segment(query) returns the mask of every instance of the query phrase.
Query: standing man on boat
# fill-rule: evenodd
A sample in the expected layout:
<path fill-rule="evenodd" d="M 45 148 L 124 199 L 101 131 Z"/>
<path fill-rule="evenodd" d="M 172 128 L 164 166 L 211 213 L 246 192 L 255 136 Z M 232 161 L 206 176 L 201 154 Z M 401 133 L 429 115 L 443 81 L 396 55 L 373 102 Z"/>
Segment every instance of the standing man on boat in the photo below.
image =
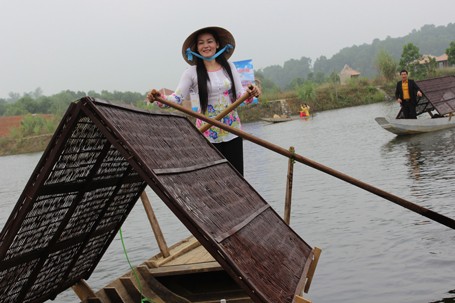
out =
<path fill-rule="evenodd" d="M 417 100 L 417 96 L 421 98 L 422 94 L 414 80 L 408 78 L 408 74 L 407 70 L 403 69 L 400 73 L 402 80 L 397 83 L 395 95 L 398 103 L 400 103 L 404 117 L 404 119 L 417 119 L 416 110 Z"/>

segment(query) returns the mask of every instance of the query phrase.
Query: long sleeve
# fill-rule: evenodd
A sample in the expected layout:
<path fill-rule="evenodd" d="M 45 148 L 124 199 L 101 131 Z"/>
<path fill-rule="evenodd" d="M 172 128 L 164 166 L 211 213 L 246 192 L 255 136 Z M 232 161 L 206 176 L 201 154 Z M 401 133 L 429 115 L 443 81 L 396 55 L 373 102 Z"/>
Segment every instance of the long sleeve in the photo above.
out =
<path fill-rule="evenodd" d="M 195 67 L 190 67 L 183 72 L 177 87 L 175 91 L 170 95 L 166 96 L 166 100 L 176 103 L 181 105 L 183 101 L 189 99 L 191 92 L 197 89 L 197 76 Z M 158 105 L 161 107 L 166 108 L 167 106 L 158 102 Z"/>
<path fill-rule="evenodd" d="M 399 81 L 396 86 L 396 88 L 395 95 L 396 99 L 401 98 L 401 92 L 400 94 L 401 88 L 401 81 Z"/>

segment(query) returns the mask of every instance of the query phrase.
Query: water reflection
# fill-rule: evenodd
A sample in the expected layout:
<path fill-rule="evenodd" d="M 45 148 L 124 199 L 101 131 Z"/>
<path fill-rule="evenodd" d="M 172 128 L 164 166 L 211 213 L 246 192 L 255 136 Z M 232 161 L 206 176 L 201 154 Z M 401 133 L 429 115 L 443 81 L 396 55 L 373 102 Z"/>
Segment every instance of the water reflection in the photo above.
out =
<path fill-rule="evenodd" d="M 406 166 L 408 167 L 410 177 L 419 182 L 422 174 L 430 174 L 438 170 L 450 171 L 455 163 L 455 133 L 453 130 L 443 131 L 423 134 L 410 136 L 405 136 L 395 137 L 382 147 L 383 155 L 388 154 L 396 155 L 399 154 L 404 155 L 407 160 Z"/>
<path fill-rule="evenodd" d="M 452 218 L 455 213 L 452 199 L 447 198 L 453 195 L 453 181 L 455 178 L 455 172 L 453 168 L 455 164 L 455 130 L 447 130 L 443 131 L 410 136 L 396 137 L 383 145 L 381 150 L 383 157 L 388 159 L 388 162 L 398 165 L 395 169 L 406 169 L 408 177 L 412 182 L 409 183 L 407 188 L 415 203 L 441 213 Z M 401 158 L 404 163 L 400 164 L 396 158 Z M 423 224 L 423 222 L 414 222 L 414 224 Z"/>

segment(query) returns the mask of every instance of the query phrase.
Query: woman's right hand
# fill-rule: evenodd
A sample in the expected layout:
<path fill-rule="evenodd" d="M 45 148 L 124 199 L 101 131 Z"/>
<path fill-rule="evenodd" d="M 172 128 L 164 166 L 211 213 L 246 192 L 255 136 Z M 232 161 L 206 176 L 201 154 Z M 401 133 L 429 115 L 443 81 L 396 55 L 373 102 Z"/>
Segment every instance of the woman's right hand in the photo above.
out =
<path fill-rule="evenodd" d="M 153 89 L 151 91 L 147 93 L 147 100 L 151 103 L 152 103 L 157 100 L 157 98 L 161 96 L 161 95 L 157 90 Z"/>

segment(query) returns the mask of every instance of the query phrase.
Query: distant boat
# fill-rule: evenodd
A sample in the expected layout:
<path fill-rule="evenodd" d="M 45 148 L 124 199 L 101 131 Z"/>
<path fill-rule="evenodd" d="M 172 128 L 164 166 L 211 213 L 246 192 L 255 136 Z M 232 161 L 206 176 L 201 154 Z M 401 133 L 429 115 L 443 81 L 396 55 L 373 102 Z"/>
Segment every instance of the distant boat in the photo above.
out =
<path fill-rule="evenodd" d="M 261 118 L 261 120 L 272 123 L 277 123 L 289 121 L 294 119 L 293 118 L 289 116 L 285 115 L 280 116 L 276 114 L 272 117 L 266 118 Z"/>
<path fill-rule="evenodd" d="M 292 118 L 290 117 L 286 118 L 261 118 L 261 120 L 272 123 L 277 123 L 284 122 L 292 120 Z"/>
<path fill-rule="evenodd" d="M 447 117 L 428 119 L 389 119 L 382 117 L 374 118 L 378 124 L 386 130 L 391 132 L 397 135 L 408 135 L 435 131 L 455 127 L 455 117 Z"/>
<path fill-rule="evenodd" d="M 418 119 L 405 119 L 401 108 L 397 116 L 393 119 L 384 117 L 379 117 L 375 118 L 376 122 L 384 129 L 397 135 L 408 135 L 435 131 L 455 127 L 455 117 L 452 116 L 455 111 L 455 76 L 446 76 L 436 78 L 418 81 L 416 82 L 420 90 L 423 94 L 422 98 L 418 100 L 416 110 Z M 423 113 L 429 114 L 428 119 L 421 116 Z"/>

